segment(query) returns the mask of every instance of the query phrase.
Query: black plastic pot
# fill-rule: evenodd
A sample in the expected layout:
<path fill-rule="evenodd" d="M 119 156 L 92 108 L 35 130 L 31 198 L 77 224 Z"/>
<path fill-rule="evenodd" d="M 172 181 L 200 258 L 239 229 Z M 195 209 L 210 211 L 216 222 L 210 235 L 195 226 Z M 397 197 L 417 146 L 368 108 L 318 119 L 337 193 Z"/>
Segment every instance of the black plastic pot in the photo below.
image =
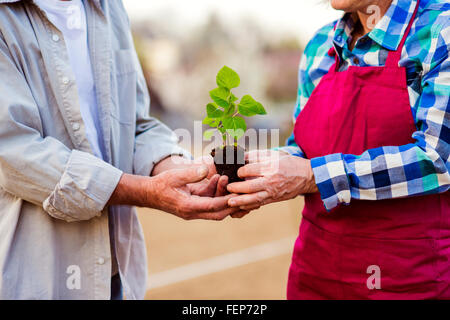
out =
<path fill-rule="evenodd" d="M 245 161 L 245 151 L 242 147 L 236 146 L 226 146 L 224 147 L 218 147 L 211 151 L 211 155 L 214 159 L 215 164 L 217 173 L 221 175 L 226 175 L 229 179 L 229 183 L 243 181 L 237 174 L 237 171 L 246 164 Z"/>

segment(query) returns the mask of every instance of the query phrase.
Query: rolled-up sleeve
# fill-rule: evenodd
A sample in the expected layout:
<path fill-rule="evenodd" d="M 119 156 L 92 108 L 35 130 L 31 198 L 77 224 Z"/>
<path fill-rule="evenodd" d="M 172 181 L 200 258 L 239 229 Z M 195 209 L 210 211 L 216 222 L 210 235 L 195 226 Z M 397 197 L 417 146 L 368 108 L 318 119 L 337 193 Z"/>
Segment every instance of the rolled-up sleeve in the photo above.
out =
<path fill-rule="evenodd" d="M 0 37 L 0 74 L 7 75 L 7 81 L 0 81 L 0 187 L 15 196 L 37 205 L 42 206 L 51 216 L 68 221 L 88 220 L 101 214 L 122 175 L 121 171 L 90 154 L 76 150 L 72 150 L 60 141 L 50 136 L 44 137 L 39 110 L 25 78 L 14 62 L 4 41 Z"/>
<path fill-rule="evenodd" d="M 88 220 L 92 218 L 100 215 L 106 204 L 109 200 L 121 177 L 122 171 L 108 164 L 96 157 L 87 153 L 73 150 L 61 178 L 53 191 L 43 203 L 43 207 L 51 216 L 68 221 Z"/>

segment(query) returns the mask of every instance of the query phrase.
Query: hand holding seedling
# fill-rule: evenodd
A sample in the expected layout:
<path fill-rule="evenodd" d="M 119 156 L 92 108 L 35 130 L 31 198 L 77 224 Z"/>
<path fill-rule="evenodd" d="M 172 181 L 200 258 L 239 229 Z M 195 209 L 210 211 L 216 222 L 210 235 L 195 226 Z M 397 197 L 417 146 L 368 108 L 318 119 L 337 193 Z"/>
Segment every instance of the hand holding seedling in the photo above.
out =
<path fill-rule="evenodd" d="M 216 220 L 222 220 L 231 214 L 241 210 L 232 209 L 227 207 L 227 201 L 235 195 L 221 196 L 216 196 L 216 185 L 218 181 L 218 175 L 213 176 L 212 180 L 206 180 L 208 173 L 208 168 L 203 165 L 192 165 L 182 169 L 174 169 L 165 171 L 151 178 L 148 185 L 147 201 L 150 203 L 152 208 L 157 208 L 173 214 L 185 220 L 201 219 Z"/>
<path fill-rule="evenodd" d="M 233 183 L 228 185 L 228 191 L 242 195 L 230 199 L 228 204 L 232 207 L 238 207 L 245 211 L 255 210 L 261 206 L 271 203 L 292 199 L 302 194 L 313 193 L 318 192 L 310 162 L 310 160 L 299 157 L 293 156 L 283 152 L 271 150 L 252 151 L 246 155 L 249 164 L 239 169 L 238 173 L 241 178 L 249 179 L 243 182 Z M 239 213 L 234 216 L 241 217 L 246 214 Z"/>
<path fill-rule="evenodd" d="M 165 171 L 176 169 L 188 169 L 193 166 L 203 165 L 208 168 L 208 173 L 207 177 L 199 182 L 193 183 L 187 185 L 192 194 L 207 197 L 220 196 L 228 194 L 226 187 L 228 183 L 228 178 L 225 176 L 221 176 L 217 173 L 212 156 L 204 156 L 193 160 L 176 156 L 172 156 L 163 160 L 156 165 L 155 166 L 152 172 L 152 176 L 156 176 Z"/>
<path fill-rule="evenodd" d="M 238 207 L 230 208 L 228 201 L 238 195 L 234 194 L 226 195 L 226 186 L 228 182 L 238 181 L 237 169 L 244 164 L 244 149 L 238 150 L 237 145 L 238 139 L 244 135 L 247 127 L 243 116 L 263 115 L 267 113 L 263 106 L 249 95 L 245 95 L 240 101 L 230 90 L 240 85 L 240 79 L 237 73 L 228 67 L 223 67 L 216 78 L 218 87 L 209 93 L 214 102 L 207 105 L 207 116 L 204 120 L 205 123 L 219 131 L 223 140 L 223 148 L 215 149 L 212 154 L 214 158 L 214 164 L 209 157 L 210 162 L 197 165 L 191 162 L 174 164 L 170 158 L 163 160 L 155 166 L 151 177 L 141 177 L 124 173 L 108 205 L 125 204 L 153 208 L 165 211 L 187 220 L 198 219 L 221 220 L 229 216 L 238 216 L 248 214 Z M 225 151 L 226 144 L 232 142 L 234 155 L 230 170 L 227 163 L 218 161 L 214 155 L 219 155 L 219 160 L 227 159 Z M 207 139 L 211 138 L 213 132 L 209 131 L 204 134 Z M 228 177 L 224 177 L 224 172 Z"/>
<path fill-rule="evenodd" d="M 228 216 L 240 212 L 240 208 L 229 208 L 228 200 L 237 195 L 232 194 L 224 196 L 227 181 L 221 182 L 221 177 L 211 170 L 204 163 L 196 164 L 189 160 L 184 163 L 180 158 L 175 161 L 171 158 L 167 158 L 156 165 L 152 173 L 152 177 L 146 177 L 127 174 L 123 175 L 108 205 L 132 205 L 157 209 L 167 212 L 186 220 L 200 219 L 213 220 L 222 220 Z"/>

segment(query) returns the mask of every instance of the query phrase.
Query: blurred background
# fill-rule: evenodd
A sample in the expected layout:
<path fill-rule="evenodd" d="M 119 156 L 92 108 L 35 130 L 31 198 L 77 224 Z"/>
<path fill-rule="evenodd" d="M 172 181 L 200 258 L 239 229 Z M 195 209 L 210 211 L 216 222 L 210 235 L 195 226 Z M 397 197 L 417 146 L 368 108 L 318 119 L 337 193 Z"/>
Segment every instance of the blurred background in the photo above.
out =
<path fill-rule="evenodd" d="M 318 28 L 342 15 L 331 9 L 327 1 L 321 0 L 244 0 L 215 1 L 211 0 L 153 0 L 149 1 L 123 0 L 130 17 L 136 48 L 142 64 L 152 98 L 151 113 L 173 129 L 185 128 L 192 131 L 194 121 L 204 119 L 206 105 L 210 100 L 208 92 L 215 88 L 215 75 L 224 64 L 237 71 L 241 77 L 241 85 L 236 91 L 237 97 L 249 93 L 265 106 L 268 116 L 249 118 L 248 127 L 259 129 L 280 129 L 280 145 L 290 134 L 293 126 L 292 114 L 296 99 L 298 66 L 303 49 Z M 198 221 L 185 222 L 156 210 L 140 209 L 140 216 L 147 242 L 149 267 L 148 299 L 284 299 L 291 254 L 301 218 L 303 199 L 299 198 L 288 202 L 271 205 L 254 212 L 242 220 L 228 220 L 218 223 Z"/>

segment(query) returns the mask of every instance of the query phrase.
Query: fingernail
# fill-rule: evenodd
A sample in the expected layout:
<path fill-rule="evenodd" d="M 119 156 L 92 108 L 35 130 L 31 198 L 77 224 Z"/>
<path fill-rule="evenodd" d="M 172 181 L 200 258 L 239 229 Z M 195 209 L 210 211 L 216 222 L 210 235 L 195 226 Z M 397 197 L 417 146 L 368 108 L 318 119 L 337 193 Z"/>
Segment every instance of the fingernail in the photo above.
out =
<path fill-rule="evenodd" d="M 230 206 L 234 206 L 236 203 L 236 201 L 234 200 L 230 200 L 229 203 Z"/>
<path fill-rule="evenodd" d="M 202 166 L 203 167 L 198 168 L 197 172 L 199 176 L 203 176 L 207 174 L 208 173 L 208 169 L 206 167 Z"/>

